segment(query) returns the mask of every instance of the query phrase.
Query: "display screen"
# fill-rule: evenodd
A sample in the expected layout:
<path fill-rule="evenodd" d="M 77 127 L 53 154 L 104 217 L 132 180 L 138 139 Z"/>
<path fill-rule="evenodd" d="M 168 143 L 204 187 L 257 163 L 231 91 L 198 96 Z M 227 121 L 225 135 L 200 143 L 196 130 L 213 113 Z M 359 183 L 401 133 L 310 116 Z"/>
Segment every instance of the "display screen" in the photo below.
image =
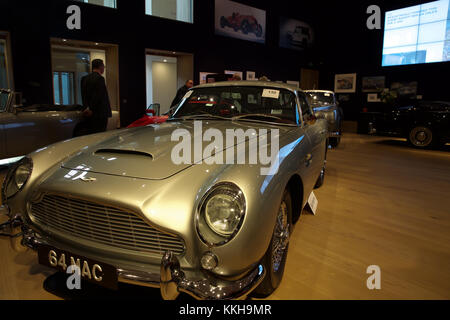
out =
<path fill-rule="evenodd" d="M 390 66 L 416 64 L 437 62 L 450 61 L 450 8 L 449 4 L 450 0 L 440 0 L 392 11 L 386 12 L 383 51 L 382 66 Z"/>

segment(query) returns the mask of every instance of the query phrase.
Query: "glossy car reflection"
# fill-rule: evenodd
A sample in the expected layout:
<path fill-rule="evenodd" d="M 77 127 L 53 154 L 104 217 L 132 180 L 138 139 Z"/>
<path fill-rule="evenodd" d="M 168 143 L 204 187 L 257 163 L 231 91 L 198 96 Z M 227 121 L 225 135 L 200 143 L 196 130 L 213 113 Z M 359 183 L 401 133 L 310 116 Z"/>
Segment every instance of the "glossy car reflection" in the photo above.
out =
<path fill-rule="evenodd" d="M 164 299 L 174 299 L 181 291 L 200 299 L 221 299 L 242 298 L 251 293 L 261 296 L 268 296 L 280 285 L 288 250 L 290 237 L 313 188 L 321 185 L 324 180 L 328 132 L 326 120 L 315 118 L 303 92 L 281 84 L 257 81 L 238 81 L 202 85 L 191 89 L 168 121 L 161 124 L 84 136 L 59 143 L 31 154 L 9 171 L 2 192 L 7 211 L 17 227 L 20 220 L 24 246 L 39 250 L 40 262 L 61 269 L 80 258 L 83 278 L 113 288 L 115 281 L 158 287 Z M 193 151 L 194 162 L 175 164 L 172 153 L 179 140 L 173 142 L 172 136 L 178 129 L 185 133 L 178 138 L 193 144 L 195 151 L 198 126 L 220 135 L 233 130 L 250 133 L 241 139 L 232 140 L 231 148 L 237 150 L 235 156 L 242 154 L 239 147 L 258 141 L 258 148 L 272 147 L 276 137 L 279 145 L 276 151 L 278 170 L 271 164 L 267 175 L 260 170 L 268 163 L 207 162 L 210 157 Z M 214 157 L 224 156 L 227 152 L 225 145 L 214 144 Z"/>

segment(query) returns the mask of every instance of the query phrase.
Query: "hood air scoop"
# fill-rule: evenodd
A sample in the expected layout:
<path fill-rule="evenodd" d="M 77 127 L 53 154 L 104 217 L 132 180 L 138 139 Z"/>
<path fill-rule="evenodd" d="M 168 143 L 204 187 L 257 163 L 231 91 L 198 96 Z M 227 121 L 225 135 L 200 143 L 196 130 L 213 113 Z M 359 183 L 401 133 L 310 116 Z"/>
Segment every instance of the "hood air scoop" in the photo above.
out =
<path fill-rule="evenodd" d="M 149 159 L 153 160 L 153 155 L 149 153 L 141 151 L 134 150 L 118 149 L 100 149 L 94 152 L 95 155 L 104 156 L 112 156 L 110 157 L 119 156 L 129 155 L 134 156 L 141 156 L 146 157 Z"/>

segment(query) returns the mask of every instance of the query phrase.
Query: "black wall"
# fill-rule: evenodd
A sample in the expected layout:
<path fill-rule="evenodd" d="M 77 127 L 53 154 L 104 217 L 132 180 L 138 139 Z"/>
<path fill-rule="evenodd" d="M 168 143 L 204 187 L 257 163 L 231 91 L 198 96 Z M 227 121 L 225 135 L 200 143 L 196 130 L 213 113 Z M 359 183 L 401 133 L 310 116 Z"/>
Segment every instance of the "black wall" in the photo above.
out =
<path fill-rule="evenodd" d="M 145 0 L 118 0 L 118 9 L 113 9 L 71 1 L 57 0 L 26 1 L 22 0 L 0 0 L 0 29 L 11 33 L 15 87 L 17 91 L 22 91 L 28 103 L 52 103 L 52 84 L 50 52 L 50 37 L 119 44 L 119 75 L 122 125 L 126 125 L 138 118 L 144 111 L 146 102 L 145 65 L 145 48 L 187 52 L 194 53 L 194 82 L 198 83 L 198 72 L 222 72 L 226 69 L 258 72 L 257 76 L 265 75 L 274 80 L 299 80 L 301 67 L 320 69 L 320 86 L 324 89 L 334 89 L 334 73 L 358 73 L 357 93 L 351 95 L 351 101 L 344 106 L 348 118 L 353 118 L 365 103 L 366 97 L 360 91 L 362 76 L 385 75 L 388 85 L 393 81 L 419 81 L 419 94 L 423 94 L 425 99 L 437 99 L 450 100 L 448 82 L 443 78 L 450 72 L 450 63 L 444 63 L 397 67 L 381 68 L 382 30 L 367 30 L 366 25 L 366 8 L 372 4 L 380 5 L 382 12 L 420 3 L 422 1 L 337 1 L 239 0 L 238 2 L 266 10 L 267 16 L 266 44 L 262 44 L 214 35 L 214 0 L 194 0 L 194 25 L 145 15 Z M 278 47 L 279 16 L 286 16 L 308 22 L 315 30 L 316 46 L 305 53 Z M 77 31 L 66 29 L 66 8 L 71 4 L 79 5 L 82 12 L 82 29 Z"/>

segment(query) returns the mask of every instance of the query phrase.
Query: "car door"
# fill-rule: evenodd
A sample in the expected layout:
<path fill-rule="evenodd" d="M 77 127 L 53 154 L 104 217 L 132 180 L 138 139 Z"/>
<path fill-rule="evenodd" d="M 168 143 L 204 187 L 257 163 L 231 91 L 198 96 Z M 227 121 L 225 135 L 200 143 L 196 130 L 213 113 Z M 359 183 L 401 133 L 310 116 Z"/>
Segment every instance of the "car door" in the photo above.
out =
<path fill-rule="evenodd" d="M 325 144 L 326 136 L 328 133 L 326 119 L 316 119 L 310 106 L 307 102 L 306 96 L 302 93 L 298 93 L 299 102 L 301 108 L 303 125 L 306 135 L 310 142 L 311 146 L 311 150 L 305 157 L 305 166 L 307 166 L 311 172 L 312 181 L 312 185 L 314 185 L 323 165 L 325 150 Z"/>

